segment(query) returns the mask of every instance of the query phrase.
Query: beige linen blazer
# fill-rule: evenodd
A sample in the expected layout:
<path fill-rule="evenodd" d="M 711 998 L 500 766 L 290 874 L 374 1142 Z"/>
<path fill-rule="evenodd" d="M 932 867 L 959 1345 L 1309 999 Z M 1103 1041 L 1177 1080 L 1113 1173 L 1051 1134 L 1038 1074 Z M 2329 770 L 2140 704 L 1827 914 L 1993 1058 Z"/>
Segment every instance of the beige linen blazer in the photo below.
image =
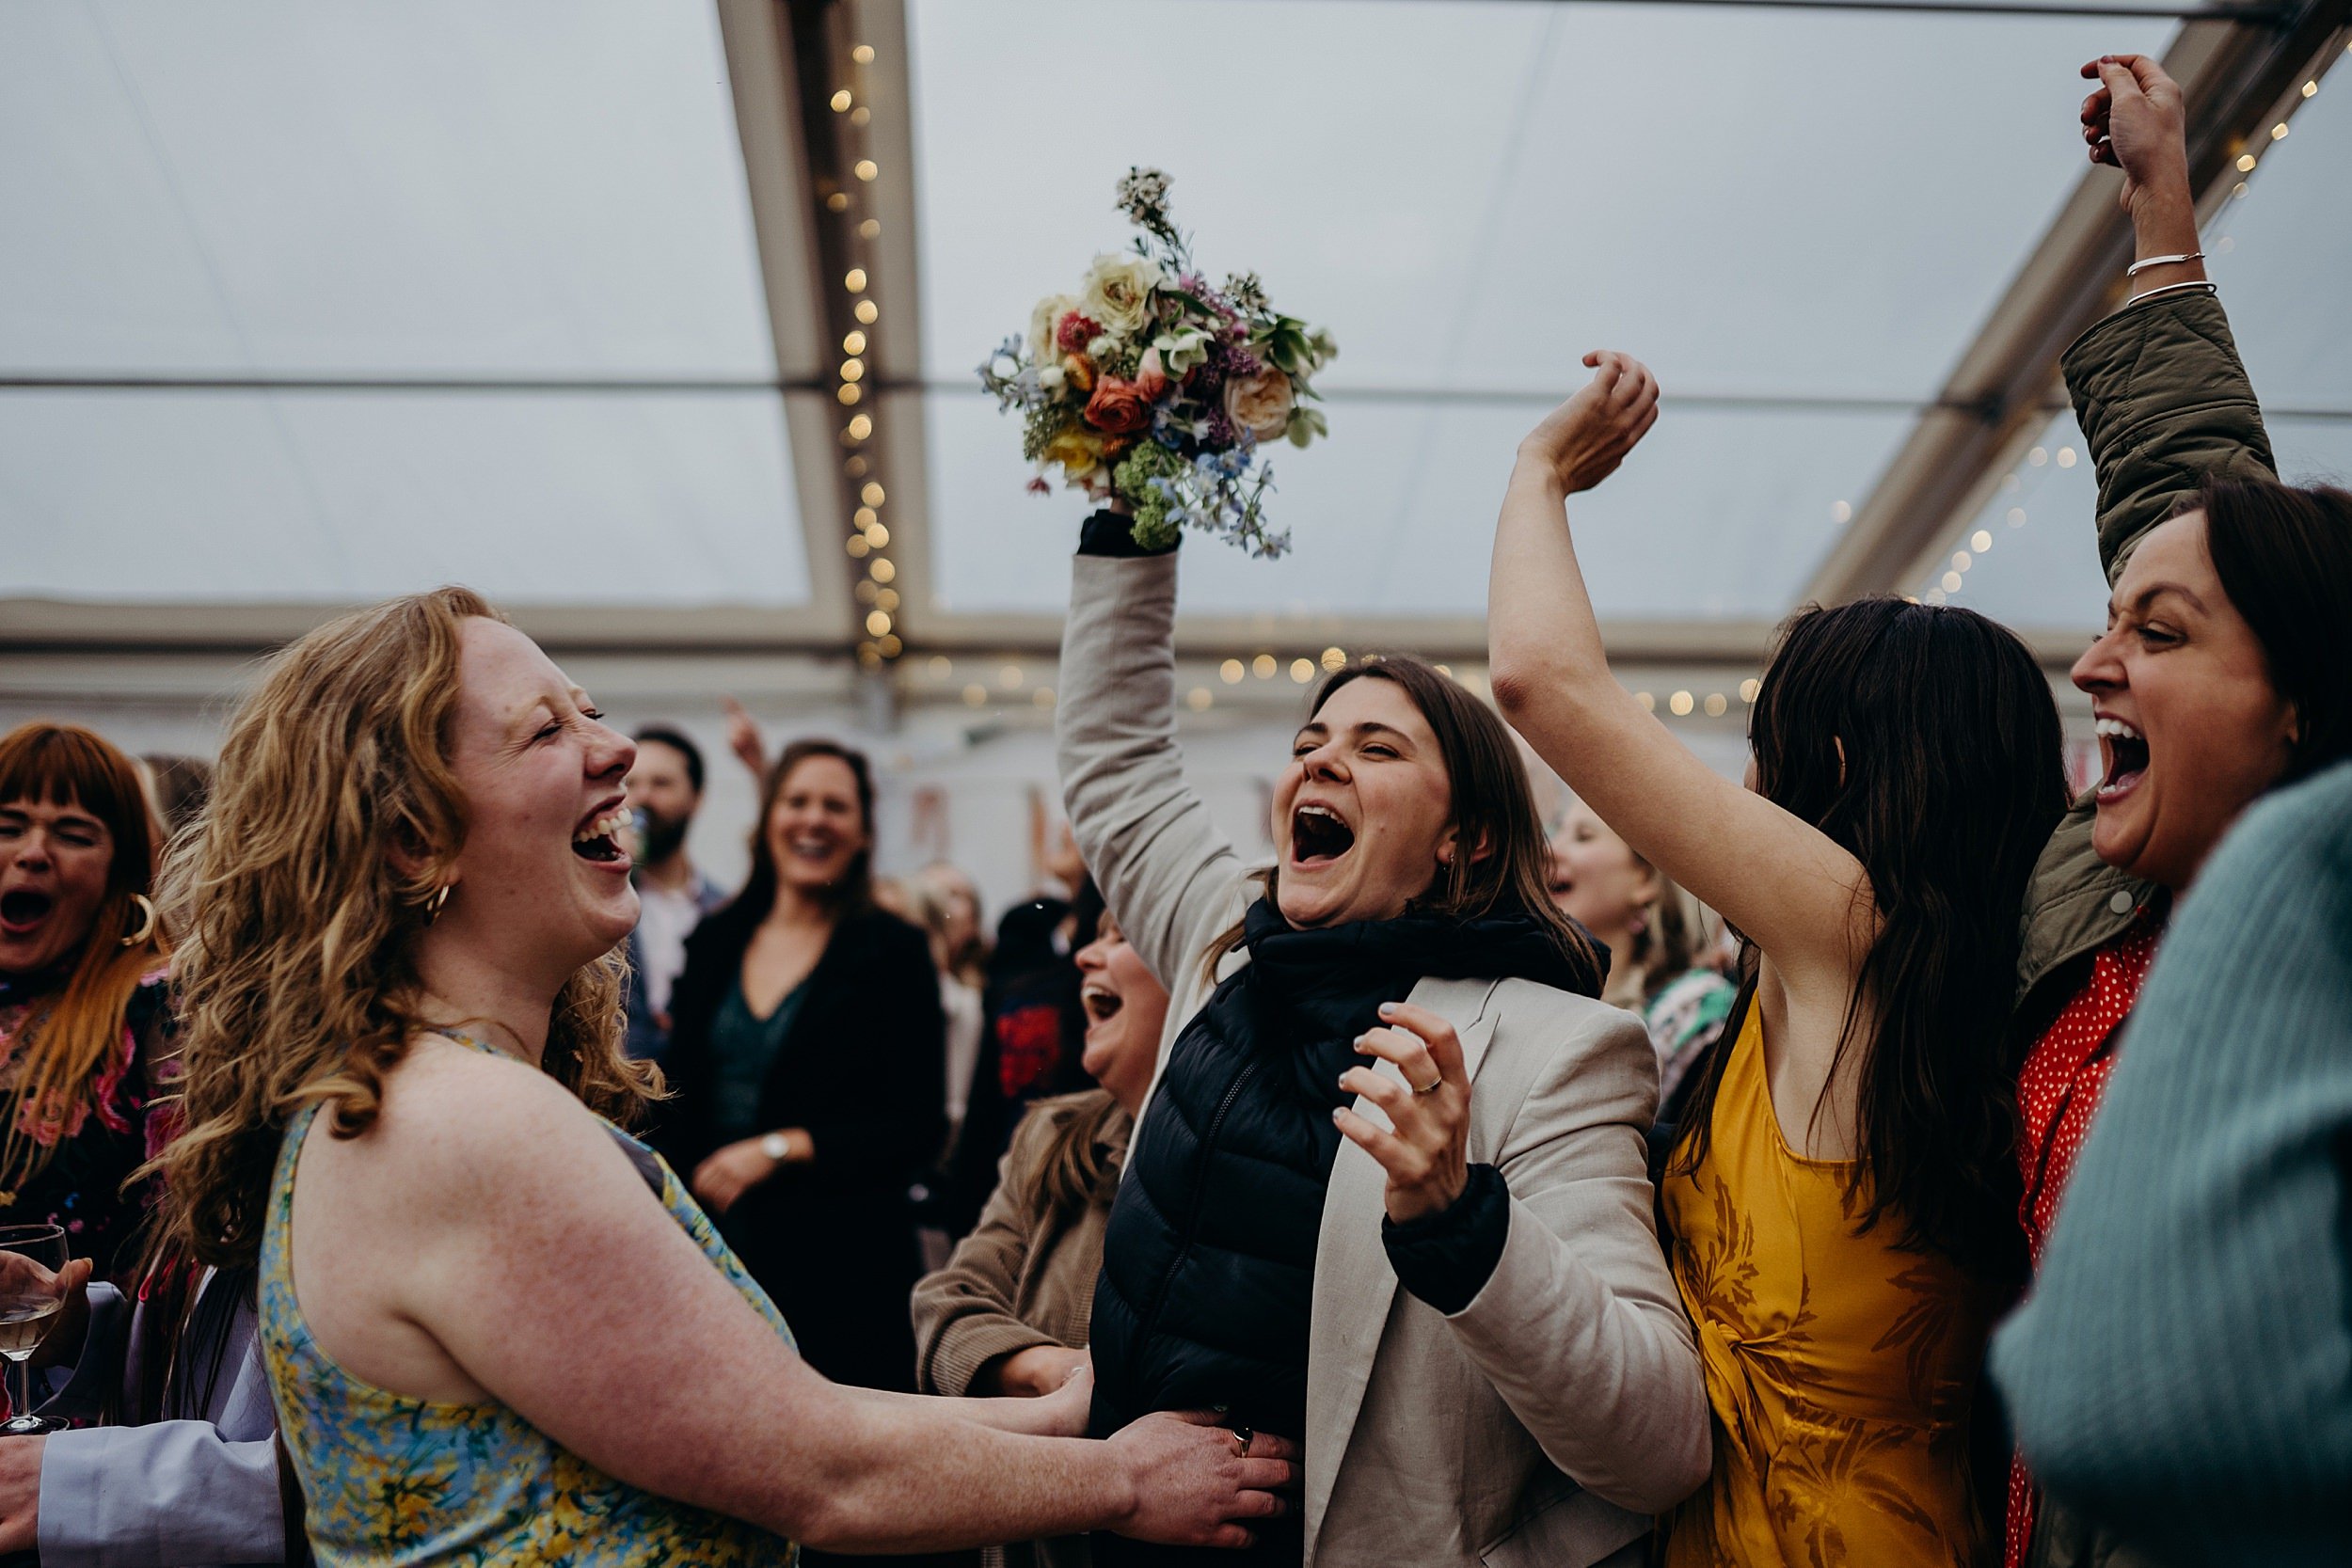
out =
<path fill-rule="evenodd" d="M 1306 1564 L 1585 1568 L 1621 1552 L 1634 1561 L 1651 1519 L 1699 1486 L 1709 1469 L 1710 1431 L 1700 1358 L 1654 1230 L 1644 1141 L 1658 1098 L 1655 1055 L 1634 1015 L 1526 980 L 1422 980 L 1410 998 L 1455 1022 L 1473 1084 L 1469 1159 L 1497 1164 L 1512 1195 L 1509 1237 L 1495 1274 L 1468 1307 L 1449 1318 L 1400 1290 L 1380 1238 L 1386 1175 L 1369 1154 L 1343 1141 L 1327 1190 L 1314 1272 L 1305 1452 Z M 1172 994 L 1160 1059 L 1215 987 L 1203 957 L 1258 890 L 1184 778 L 1174 734 L 1175 556 L 1078 559 L 1062 650 L 1056 731 L 1065 800 L 1081 850 L 1128 938 Z"/>

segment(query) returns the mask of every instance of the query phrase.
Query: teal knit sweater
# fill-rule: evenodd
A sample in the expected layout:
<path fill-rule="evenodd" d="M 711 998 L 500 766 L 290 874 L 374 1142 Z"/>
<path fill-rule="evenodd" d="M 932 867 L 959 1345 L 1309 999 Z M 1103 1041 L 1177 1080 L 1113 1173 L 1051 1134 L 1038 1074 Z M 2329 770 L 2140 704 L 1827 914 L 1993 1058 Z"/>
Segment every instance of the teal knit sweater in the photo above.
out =
<path fill-rule="evenodd" d="M 2028 1461 L 2051 1493 L 2173 1563 L 2352 1563 L 2352 764 L 2344 764 L 2261 802 L 2223 842 L 2185 900 L 2140 995 L 2097 1120 L 2083 1147 L 2031 1298 L 1996 1336 L 1992 1365 Z"/>

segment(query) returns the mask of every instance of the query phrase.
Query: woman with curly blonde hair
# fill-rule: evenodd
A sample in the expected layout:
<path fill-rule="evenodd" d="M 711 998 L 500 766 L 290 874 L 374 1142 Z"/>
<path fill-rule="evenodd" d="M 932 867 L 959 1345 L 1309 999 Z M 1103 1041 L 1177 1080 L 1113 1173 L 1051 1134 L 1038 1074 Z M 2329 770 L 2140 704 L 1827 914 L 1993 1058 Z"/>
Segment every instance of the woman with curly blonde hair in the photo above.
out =
<path fill-rule="evenodd" d="M 204 1262 L 258 1270 L 260 1338 L 314 1550 L 327 1564 L 780 1562 L 787 1536 L 850 1550 L 930 1549 L 1107 1526 L 1170 1541 L 1238 1541 L 1295 1469 L 1266 1446 L 1243 1455 L 1229 1434 L 1179 1419 L 1139 1424 L 1105 1445 L 1069 1440 L 1087 1418 L 1084 1380 L 1048 1400 L 926 1402 L 829 1385 L 794 1354 L 789 1331 L 669 1169 L 620 1129 L 659 1088 L 655 1071 L 623 1056 L 618 947 L 638 915 L 618 832 L 632 749 L 534 644 L 471 592 L 449 588 L 364 610 L 313 631 L 283 653 L 231 723 L 203 832 L 171 869 L 172 908 L 182 911 L 186 1134 L 166 1153 L 167 1241 Z"/>

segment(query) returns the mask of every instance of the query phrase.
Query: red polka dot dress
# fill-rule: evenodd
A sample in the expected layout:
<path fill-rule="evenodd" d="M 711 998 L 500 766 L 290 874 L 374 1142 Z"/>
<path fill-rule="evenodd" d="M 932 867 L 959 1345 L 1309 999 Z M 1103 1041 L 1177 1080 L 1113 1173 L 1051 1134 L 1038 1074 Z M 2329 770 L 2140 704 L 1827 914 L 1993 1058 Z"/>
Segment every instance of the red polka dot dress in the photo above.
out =
<path fill-rule="evenodd" d="M 2154 956 L 2164 925 L 2143 911 L 2142 918 L 2094 954 L 2091 975 L 2026 1056 L 2019 1079 L 2020 1160 L 2026 1187 L 2019 1215 L 2027 1237 L 2031 1261 L 2037 1271 L 2074 1163 L 2093 1118 L 2115 1061 L 2113 1034 L 2129 1013 Z M 2005 1555 L 2006 1568 L 2021 1568 L 2033 1534 L 2035 1488 L 2021 1457 L 2013 1458 L 2010 1475 Z"/>

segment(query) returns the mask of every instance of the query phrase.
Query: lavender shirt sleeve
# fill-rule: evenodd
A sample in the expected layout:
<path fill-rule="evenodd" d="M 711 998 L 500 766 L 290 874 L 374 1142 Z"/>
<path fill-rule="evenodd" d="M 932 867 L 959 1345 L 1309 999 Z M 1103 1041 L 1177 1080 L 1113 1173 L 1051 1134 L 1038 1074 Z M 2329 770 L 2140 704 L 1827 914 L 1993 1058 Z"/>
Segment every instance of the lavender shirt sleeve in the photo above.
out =
<path fill-rule="evenodd" d="M 38 1548 L 44 1568 L 201 1568 L 205 1565 L 277 1563 L 284 1559 L 284 1527 L 275 1442 L 275 1418 L 250 1308 L 235 1315 L 228 1352 L 235 1375 L 224 1377 L 205 1420 L 170 1420 L 142 1426 L 93 1428 L 52 1433 L 46 1440 L 40 1486 Z"/>

